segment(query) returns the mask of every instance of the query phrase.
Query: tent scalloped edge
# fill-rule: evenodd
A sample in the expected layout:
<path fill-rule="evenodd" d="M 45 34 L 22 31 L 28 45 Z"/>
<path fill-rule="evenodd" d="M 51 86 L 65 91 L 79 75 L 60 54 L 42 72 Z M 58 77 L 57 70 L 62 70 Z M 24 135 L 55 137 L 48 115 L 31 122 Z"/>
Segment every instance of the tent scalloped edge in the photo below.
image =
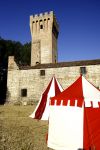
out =
<path fill-rule="evenodd" d="M 81 100 L 83 99 L 77 99 L 79 100 L 75 99 L 72 99 L 74 100 L 67 99 L 69 100 L 64 101 L 66 100 L 51 100 L 50 103 L 51 106 L 69 106 L 80 107 L 84 107 L 82 106 L 87 107 L 96 108 L 100 108 L 100 101 L 97 100 L 97 99 L 94 101 L 90 100 L 86 101 Z"/>

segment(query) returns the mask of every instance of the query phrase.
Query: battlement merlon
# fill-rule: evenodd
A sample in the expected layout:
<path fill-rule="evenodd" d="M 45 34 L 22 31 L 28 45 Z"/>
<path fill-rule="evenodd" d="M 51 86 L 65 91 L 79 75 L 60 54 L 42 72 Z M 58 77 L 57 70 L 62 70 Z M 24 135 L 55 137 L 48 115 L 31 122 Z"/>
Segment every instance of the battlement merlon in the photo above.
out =
<path fill-rule="evenodd" d="M 52 21 L 52 27 L 53 25 L 54 24 L 58 33 L 59 33 L 59 26 L 57 22 L 57 20 L 53 11 L 49 11 L 51 12 L 47 12 L 33 15 L 30 16 L 30 25 L 31 35 L 32 37 L 33 30 L 32 25 L 33 27 L 33 23 L 39 22 L 42 21 L 46 21 L 50 19 L 51 23 Z"/>

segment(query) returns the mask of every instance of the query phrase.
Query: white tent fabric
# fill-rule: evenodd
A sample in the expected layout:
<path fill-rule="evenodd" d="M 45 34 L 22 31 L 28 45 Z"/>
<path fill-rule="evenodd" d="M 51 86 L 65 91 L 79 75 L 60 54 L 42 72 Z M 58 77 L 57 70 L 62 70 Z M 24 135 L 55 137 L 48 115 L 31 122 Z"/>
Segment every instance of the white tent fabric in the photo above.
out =
<path fill-rule="evenodd" d="M 97 89 L 91 84 L 83 77 L 82 77 L 83 91 L 84 99 L 86 108 L 87 107 L 91 107 L 91 100 L 93 103 L 93 107 L 97 108 L 98 107 L 99 107 L 98 103 L 100 100 L 100 93 L 98 89 Z"/>
<path fill-rule="evenodd" d="M 91 146 L 91 148 L 95 147 L 98 150 L 100 149 L 100 143 L 99 145 L 100 137 L 100 118 L 99 120 L 100 114 L 100 103 L 99 105 L 100 99 L 100 91 L 97 89 L 91 84 L 82 76 L 80 76 L 71 86 L 58 95 L 52 98 L 51 97 L 50 107 L 49 126 L 48 135 L 48 139 L 47 143 L 48 147 L 57 150 L 74 150 L 83 149 L 88 150 Z M 88 128 L 91 127 L 91 130 Z"/>
<path fill-rule="evenodd" d="M 83 109 L 82 109 L 79 107 L 73 107 L 67 106 L 67 109 L 66 106 L 59 106 L 59 109 L 56 105 L 52 107 L 51 108 L 49 122 L 48 142 L 48 147 L 49 147 L 56 150 L 77 150 L 79 148 L 83 147 L 83 129 L 83 118 L 82 120 L 83 114 Z"/>
<path fill-rule="evenodd" d="M 41 96 L 41 97 L 37 105 L 35 110 L 34 111 L 30 116 L 31 118 L 35 119 L 44 120 L 48 120 L 49 114 L 49 109 L 50 97 L 56 96 L 58 94 L 63 91 L 63 90 L 60 84 L 55 77 L 53 77 L 50 82 L 46 89 Z"/>

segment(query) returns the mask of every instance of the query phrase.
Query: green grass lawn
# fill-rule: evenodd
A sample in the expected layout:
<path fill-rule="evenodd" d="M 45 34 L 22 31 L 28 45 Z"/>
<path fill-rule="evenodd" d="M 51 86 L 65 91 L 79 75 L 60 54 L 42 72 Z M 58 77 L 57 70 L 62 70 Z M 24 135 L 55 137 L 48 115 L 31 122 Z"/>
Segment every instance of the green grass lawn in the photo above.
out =
<path fill-rule="evenodd" d="M 34 106 L 19 106 L 7 105 L 3 105 L 5 106 L 0 106 L 0 150 L 49 150 L 49 148 L 47 148 L 46 141 L 46 136 L 48 128 L 48 124 L 47 121 L 40 121 L 34 120 L 31 118 L 29 118 L 29 115 L 33 112 L 34 108 Z"/>

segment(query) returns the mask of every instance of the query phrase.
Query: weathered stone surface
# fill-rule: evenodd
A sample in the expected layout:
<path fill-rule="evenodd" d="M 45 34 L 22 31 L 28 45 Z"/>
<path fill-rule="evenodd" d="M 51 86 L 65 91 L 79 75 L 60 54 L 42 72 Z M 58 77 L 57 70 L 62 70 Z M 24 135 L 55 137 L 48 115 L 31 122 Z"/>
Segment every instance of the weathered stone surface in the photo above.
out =
<path fill-rule="evenodd" d="M 40 70 L 42 69 L 38 69 L 20 70 L 9 70 L 8 73 L 8 86 L 7 84 L 8 90 L 8 101 L 10 101 L 12 102 L 20 100 L 21 101 L 38 101 L 42 93 L 47 86 L 53 75 L 55 75 L 55 76 L 61 84 L 64 89 L 71 85 L 79 76 L 80 74 L 80 67 L 82 66 L 72 66 L 74 67 L 69 67 L 51 68 L 43 68 L 45 71 L 45 76 L 41 76 L 40 74 Z M 97 87 L 100 87 L 100 65 L 88 65 L 90 66 L 86 66 L 87 73 L 86 73 L 85 77 L 93 84 Z M 21 89 L 27 89 L 27 97 L 22 97 L 21 94 Z"/>

